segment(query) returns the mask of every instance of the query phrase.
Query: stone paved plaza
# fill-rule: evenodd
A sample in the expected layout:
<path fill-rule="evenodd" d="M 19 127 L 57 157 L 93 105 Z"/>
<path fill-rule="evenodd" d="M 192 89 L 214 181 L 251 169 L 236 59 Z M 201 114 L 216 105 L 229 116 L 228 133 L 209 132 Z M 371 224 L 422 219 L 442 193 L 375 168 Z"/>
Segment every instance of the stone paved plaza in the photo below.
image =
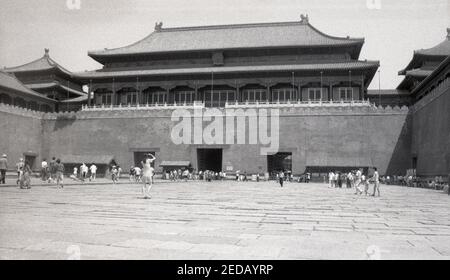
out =
<path fill-rule="evenodd" d="M 63 189 L 57 189 L 53 186 L 37 186 L 29 190 L 21 190 L 15 187 L 0 187 L 0 259 L 68 259 L 72 258 L 91 259 L 450 259 L 450 197 L 440 191 L 381 185 L 382 197 L 355 196 L 352 189 L 332 189 L 323 184 L 287 183 L 283 189 L 273 182 L 252 182 L 240 183 L 228 181 L 211 183 L 201 182 L 156 183 L 152 191 L 152 199 L 142 199 L 139 185 L 133 184 L 105 185 L 70 185 Z"/>

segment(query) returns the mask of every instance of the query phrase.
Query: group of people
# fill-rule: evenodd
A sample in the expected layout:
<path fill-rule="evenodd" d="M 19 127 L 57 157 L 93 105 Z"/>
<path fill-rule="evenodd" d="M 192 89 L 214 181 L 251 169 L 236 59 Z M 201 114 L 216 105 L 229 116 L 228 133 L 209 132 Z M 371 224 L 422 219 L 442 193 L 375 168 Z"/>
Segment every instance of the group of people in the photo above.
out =
<path fill-rule="evenodd" d="M 168 171 L 165 173 L 166 179 L 171 180 L 169 181 L 174 181 L 185 180 L 183 181 L 192 180 L 197 180 L 198 178 L 198 173 L 193 171 L 194 172 L 190 172 L 189 169 L 185 168 L 184 170 L 180 169 L 176 170 L 176 169 Z"/>
<path fill-rule="evenodd" d="M 42 180 L 50 182 L 56 182 L 58 186 L 63 187 L 63 178 L 64 166 L 59 159 L 53 158 L 51 162 L 48 164 L 45 158 L 42 163 L 42 168 L 41 172 Z M 17 175 L 16 183 L 19 188 L 24 189 L 31 189 L 31 181 L 32 171 L 30 163 L 22 158 L 20 157 L 19 162 L 16 163 L 15 168 Z M 6 170 L 8 170 L 8 164 L 7 155 L 4 153 L 0 159 L 0 183 L 5 185 L 6 175 Z"/>
<path fill-rule="evenodd" d="M 111 178 L 113 183 L 114 184 L 118 182 L 122 172 L 122 168 L 118 165 L 112 165 L 110 170 L 111 174 Z"/>
<path fill-rule="evenodd" d="M 95 181 L 98 167 L 93 163 L 88 167 L 85 163 L 82 163 L 79 168 L 76 165 L 73 169 L 73 173 L 69 177 L 74 180 L 79 180 L 83 182 L 87 179 L 89 179 L 89 181 Z M 43 163 L 44 165 L 45 160 L 45 158 Z"/>
<path fill-rule="evenodd" d="M 195 170 L 189 170 L 187 167 L 182 169 L 178 169 L 168 170 L 164 172 L 165 176 L 165 179 L 172 181 L 177 181 L 200 180 L 208 181 L 217 180 L 226 180 L 227 176 L 226 172 L 218 171 L 220 172 L 209 170 L 202 170 L 198 171 L 194 169 Z"/>
<path fill-rule="evenodd" d="M 354 188 L 357 195 L 365 194 L 369 195 L 370 183 L 373 183 L 373 191 L 371 196 L 380 195 L 380 182 L 388 183 L 392 180 L 389 176 L 380 178 L 377 168 L 375 168 L 371 177 L 363 173 L 362 169 L 354 170 L 347 173 L 338 171 L 328 173 L 328 183 L 330 188 L 342 188 L 345 183 L 346 188 Z M 142 192 L 145 198 L 150 198 L 150 191 L 153 185 L 154 169 L 151 165 L 156 160 L 155 156 L 151 154 L 147 154 L 145 160 L 141 162 L 141 167 L 136 166 L 132 166 L 129 173 L 131 181 L 142 183 Z M 227 176 L 226 172 L 217 172 L 209 170 L 201 171 L 191 171 L 187 169 L 182 169 L 167 171 L 165 175 L 167 179 L 172 181 L 185 180 L 204 180 L 209 182 L 213 180 L 226 180 Z M 41 180 L 50 183 L 56 183 L 57 187 L 64 188 L 64 165 L 60 159 L 53 157 L 49 163 L 45 158 L 41 164 Z M 31 188 L 31 180 L 32 170 L 29 162 L 24 161 L 21 157 L 19 161 L 16 165 L 17 177 L 16 183 L 20 189 L 27 189 Z M 93 163 L 89 166 L 83 162 L 79 167 L 74 167 L 73 173 L 69 176 L 73 179 L 84 181 L 89 178 L 89 181 L 96 180 L 97 166 Z M 272 175 L 282 188 L 285 181 L 293 181 L 293 175 L 289 172 L 279 171 Z M 0 184 L 5 184 L 6 172 L 8 165 L 7 155 L 3 154 L 0 159 Z M 119 165 L 115 165 L 110 168 L 113 183 L 117 182 L 121 174 L 122 170 Z M 238 170 L 235 176 L 235 181 L 248 181 L 247 171 L 242 173 Z M 309 182 L 311 179 L 311 173 L 305 173 L 303 177 L 299 177 L 299 181 Z M 445 181 L 440 177 L 436 177 L 430 184 L 439 184 Z M 413 179 L 406 176 L 406 185 Z M 256 174 L 256 181 L 260 181 L 260 175 Z"/>
<path fill-rule="evenodd" d="M 63 188 L 64 186 L 64 175 L 65 169 L 64 165 L 59 158 L 52 157 L 51 161 L 49 162 L 44 158 L 42 162 L 41 163 L 41 177 L 42 181 L 46 181 L 49 183 L 56 183 L 57 187 Z"/>
<path fill-rule="evenodd" d="M 369 186 L 370 182 L 373 182 L 373 192 L 371 196 L 375 196 L 377 192 L 380 197 L 380 177 L 377 168 L 374 168 L 374 171 L 372 177 L 367 176 L 363 173 L 362 169 L 355 170 L 345 173 L 338 171 L 334 172 L 330 171 L 328 175 L 329 187 L 332 188 L 341 188 L 345 182 L 347 188 L 355 188 L 355 194 L 360 195 L 364 192 L 365 195 L 369 195 Z"/>
<path fill-rule="evenodd" d="M 25 162 L 23 158 L 20 158 L 19 162 L 16 165 L 17 178 L 16 183 L 19 188 L 24 189 L 30 189 L 31 187 L 31 179 L 32 171 L 29 162 Z M 2 157 L 0 159 L 0 184 L 6 184 L 6 172 L 8 169 L 8 164 L 7 155 L 2 153 Z"/>

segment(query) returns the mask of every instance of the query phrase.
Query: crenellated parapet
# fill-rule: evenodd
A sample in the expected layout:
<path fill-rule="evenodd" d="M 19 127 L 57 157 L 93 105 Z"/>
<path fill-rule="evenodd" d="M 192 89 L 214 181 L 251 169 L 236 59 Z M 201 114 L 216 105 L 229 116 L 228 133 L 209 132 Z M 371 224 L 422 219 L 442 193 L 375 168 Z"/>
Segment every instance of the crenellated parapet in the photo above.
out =
<path fill-rule="evenodd" d="M 235 104 L 229 104 L 224 108 L 206 108 L 203 103 L 192 104 L 184 106 L 180 105 L 136 106 L 94 107 L 90 108 L 84 107 L 83 110 L 75 112 L 65 112 L 45 114 L 44 118 L 48 120 L 112 119 L 137 118 L 170 118 L 175 110 L 184 110 L 193 116 L 195 110 L 202 112 L 213 109 L 212 113 L 225 115 L 228 112 L 236 110 L 253 110 L 253 111 L 277 109 L 281 117 L 286 116 L 330 116 L 334 115 L 338 116 L 345 115 L 403 115 L 408 114 L 409 108 L 405 106 L 400 107 L 398 106 L 376 106 L 366 101 L 350 103 L 338 102 L 323 104 L 315 104 L 311 103 L 307 104 L 296 103 L 272 104 L 267 103 L 251 104 L 247 103 Z"/>
<path fill-rule="evenodd" d="M 4 112 L 21 116 L 47 120 L 71 121 L 79 119 L 112 118 L 112 119 L 125 118 L 170 118 L 174 110 L 178 110 L 182 109 L 191 112 L 198 108 L 204 112 L 210 108 L 205 107 L 203 103 L 183 105 L 185 104 L 174 105 L 142 106 L 120 106 L 114 107 L 106 106 L 88 108 L 84 107 L 82 111 L 72 112 L 62 112 L 46 113 L 23 108 L 6 104 L 0 104 L 0 112 Z M 326 103 L 321 104 L 309 102 L 305 103 L 277 103 L 273 104 L 267 103 L 238 103 L 229 104 L 224 108 L 213 108 L 224 114 L 228 110 L 246 110 L 251 109 L 257 112 L 262 109 L 279 109 L 280 116 L 309 115 L 314 116 L 325 115 L 323 116 L 336 115 L 383 115 L 406 114 L 410 111 L 407 106 L 376 106 L 363 100 L 362 102 L 346 103 L 342 102 Z"/>
<path fill-rule="evenodd" d="M 24 117 L 29 117 L 38 119 L 42 119 L 42 118 L 45 113 L 40 111 L 36 111 L 12 105 L 1 103 L 0 104 L 0 112 L 2 112 L 16 115 Z"/>

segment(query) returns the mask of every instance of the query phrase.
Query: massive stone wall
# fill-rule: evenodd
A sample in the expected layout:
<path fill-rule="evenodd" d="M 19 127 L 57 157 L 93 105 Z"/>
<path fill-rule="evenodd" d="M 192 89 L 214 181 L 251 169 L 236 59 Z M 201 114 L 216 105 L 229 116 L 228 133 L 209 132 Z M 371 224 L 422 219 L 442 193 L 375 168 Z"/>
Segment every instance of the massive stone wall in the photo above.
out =
<path fill-rule="evenodd" d="M 267 155 L 261 155 L 261 142 L 255 145 L 218 143 L 213 145 L 203 144 L 174 144 L 170 137 L 172 129 L 178 122 L 170 120 L 174 108 L 140 108 L 100 109 L 96 111 L 84 111 L 73 113 L 40 113 L 0 104 L 0 153 L 7 153 L 10 161 L 14 164 L 25 153 L 33 153 L 37 155 L 37 163 L 43 158 L 57 157 L 70 154 L 80 155 L 87 154 L 114 155 L 118 163 L 125 167 L 134 164 L 134 151 L 155 151 L 158 158 L 156 169 L 163 160 L 188 160 L 197 167 L 197 148 L 223 148 L 223 168 L 232 166 L 234 170 L 238 169 L 250 172 L 265 172 L 267 168 Z M 292 153 L 293 173 L 302 173 L 308 165 L 332 166 L 337 164 L 354 165 L 366 164 L 378 167 L 382 174 L 404 174 L 411 162 L 411 123 L 407 108 L 379 108 L 371 106 L 311 106 L 279 105 L 279 151 Z M 239 108 L 257 110 L 262 106 L 257 107 L 250 105 Z M 217 109 L 218 114 L 226 114 L 224 109 Z M 203 122 L 203 127 L 207 126 L 210 122 Z M 248 121 L 244 129 L 249 130 Z M 187 110 L 193 114 L 193 108 Z M 440 141 L 435 145 L 443 145 Z"/>
<path fill-rule="evenodd" d="M 43 113 L 4 104 L 0 104 L 0 154 L 7 154 L 10 169 L 14 169 L 15 165 L 24 154 L 31 154 L 36 155 L 36 161 L 34 168 L 36 169 L 42 157 L 41 149 L 43 136 L 42 129 L 42 119 Z"/>
<path fill-rule="evenodd" d="M 280 151 L 292 152 L 293 173 L 302 173 L 308 164 L 332 165 L 337 162 L 357 165 L 363 162 L 379 167 L 382 174 L 403 174 L 410 164 L 410 131 L 407 108 L 377 108 L 368 106 L 360 107 L 341 106 L 327 107 L 280 107 Z M 238 169 L 250 172 L 265 172 L 267 168 L 267 156 L 260 154 L 261 145 L 238 144 L 230 145 L 225 143 L 212 145 L 200 144 L 175 144 L 171 141 L 170 134 L 176 122 L 171 121 L 172 109 L 159 108 L 150 110 L 146 108 L 139 109 L 121 109 L 114 110 L 86 111 L 74 113 L 46 114 L 44 117 L 42 155 L 47 157 L 65 154 L 112 154 L 123 167 L 133 164 L 133 151 L 155 151 L 158 158 L 156 169 L 161 160 L 189 160 L 195 168 L 197 164 L 197 148 L 217 147 L 223 149 L 223 167 L 232 166 L 234 170 Z"/>
<path fill-rule="evenodd" d="M 414 135 L 412 141 L 412 156 L 417 157 L 417 174 L 421 176 L 428 176 L 445 175 L 450 172 L 450 79 L 449 77 L 436 88 L 422 99 L 416 103 L 412 109 Z"/>

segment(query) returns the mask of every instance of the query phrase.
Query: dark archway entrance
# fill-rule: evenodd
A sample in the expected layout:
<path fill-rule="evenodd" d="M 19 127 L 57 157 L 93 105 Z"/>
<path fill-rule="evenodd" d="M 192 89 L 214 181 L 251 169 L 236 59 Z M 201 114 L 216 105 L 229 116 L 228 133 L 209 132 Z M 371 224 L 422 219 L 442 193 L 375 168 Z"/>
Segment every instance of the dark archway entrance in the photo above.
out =
<path fill-rule="evenodd" d="M 137 167 L 142 168 L 142 166 L 141 162 L 142 162 L 147 158 L 147 154 L 151 154 L 154 156 L 156 156 L 154 151 L 138 151 L 134 152 L 134 166 Z M 151 165 L 153 168 L 155 164 L 154 160 L 151 164 Z M 123 167 L 122 169 L 124 169 Z"/>
<path fill-rule="evenodd" d="M 217 172 L 220 172 L 222 169 L 222 149 L 211 149 L 205 148 L 207 149 L 197 149 L 197 154 L 198 170 L 201 171 L 209 170 Z"/>
<path fill-rule="evenodd" d="M 288 152 L 280 152 L 273 155 L 269 155 L 267 156 L 268 164 L 268 171 L 270 175 L 274 172 L 285 171 L 292 171 L 292 153 Z"/>

